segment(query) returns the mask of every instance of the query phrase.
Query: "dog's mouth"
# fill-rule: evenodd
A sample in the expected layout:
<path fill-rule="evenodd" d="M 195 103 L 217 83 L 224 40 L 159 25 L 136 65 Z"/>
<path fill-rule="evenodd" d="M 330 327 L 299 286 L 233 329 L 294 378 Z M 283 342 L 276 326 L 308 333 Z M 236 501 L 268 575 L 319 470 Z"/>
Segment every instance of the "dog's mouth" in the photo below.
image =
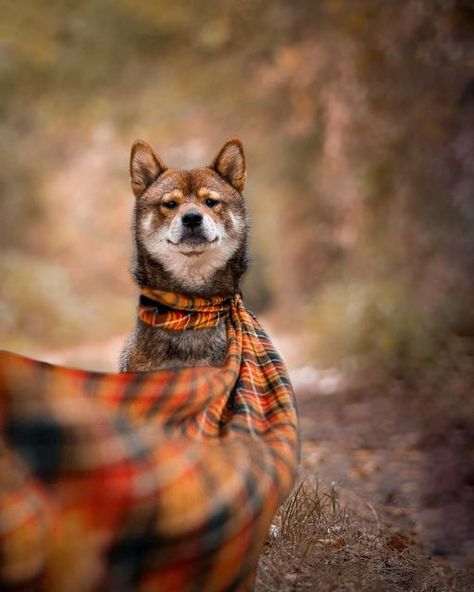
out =
<path fill-rule="evenodd" d="M 208 248 L 218 242 L 219 239 L 217 235 L 214 239 L 210 240 L 201 235 L 190 235 L 180 239 L 177 243 L 169 239 L 166 239 L 168 244 L 172 245 L 177 248 L 182 254 L 190 256 L 196 256 L 201 254 Z"/>

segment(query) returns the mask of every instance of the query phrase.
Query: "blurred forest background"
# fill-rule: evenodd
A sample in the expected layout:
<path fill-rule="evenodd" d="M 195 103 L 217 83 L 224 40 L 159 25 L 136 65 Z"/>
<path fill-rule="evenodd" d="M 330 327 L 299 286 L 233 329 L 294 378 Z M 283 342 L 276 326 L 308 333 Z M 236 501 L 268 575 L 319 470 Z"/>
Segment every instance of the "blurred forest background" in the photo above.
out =
<path fill-rule="evenodd" d="M 249 172 L 246 194 L 252 213 L 252 268 L 245 289 L 248 301 L 259 311 L 274 311 L 274 319 L 308 332 L 309 353 L 320 367 L 342 366 L 347 370 L 382 368 L 404 373 L 432 362 L 449 340 L 474 333 L 472 298 L 474 238 L 474 4 L 468 0 L 349 1 L 345 0 L 243 0 L 233 3 L 112 0 L 1 1 L 0 46 L 0 158 L 0 224 L 1 258 L 0 315 L 2 346 L 29 354 L 85 342 L 97 342 L 128 331 L 133 324 L 135 293 L 128 272 L 131 256 L 130 217 L 133 197 L 129 188 L 128 165 L 130 143 L 139 136 L 150 141 L 170 166 L 189 167 L 208 163 L 226 137 L 238 133 L 246 146 Z"/>
<path fill-rule="evenodd" d="M 123 341 L 135 322 L 136 293 L 129 274 L 132 252 L 130 225 L 133 200 L 128 174 L 129 148 L 136 137 L 149 141 L 167 164 L 181 169 L 210 163 L 227 136 L 240 135 L 246 149 L 248 168 L 247 198 L 252 215 L 251 268 L 244 286 L 245 299 L 263 318 L 289 362 L 300 406 L 303 445 L 302 472 L 328 483 L 336 480 L 353 507 L 367 506 L 376 532 L 364 548 L 353 519 L 318 517 L 324 529 L 310 538 L 319 550 L 312 555 L 304 539 L 288 555 L 267 550 L 279 565 L 261 574 L 261 590 L 297 590 L 295 573 L 313 556 L 321 563 L 311 566 L 320 590 L 350 590 L 367 575 L 376 579 L 363 590 L 472 590 L 472 584 L 437 583 L 438 568 L 413 557 L 411 541 L 421 537 L 424 552 L 465 565 L 474 564 L 474 0 L 241 0 L 237 2 L 137 0 L 0 0 L 0 347 L 50 361 L 113 371 Z M 343 532 L 334 542 L 327 534 L 326 518 Z M 380 535 L 385 520 L 396 527 L 395 535 Z M 319 576 L 325 570 L 333 578 L 337 567 L 338 586 Z M 369 571 L 366 557 L 376 558 Z"/>

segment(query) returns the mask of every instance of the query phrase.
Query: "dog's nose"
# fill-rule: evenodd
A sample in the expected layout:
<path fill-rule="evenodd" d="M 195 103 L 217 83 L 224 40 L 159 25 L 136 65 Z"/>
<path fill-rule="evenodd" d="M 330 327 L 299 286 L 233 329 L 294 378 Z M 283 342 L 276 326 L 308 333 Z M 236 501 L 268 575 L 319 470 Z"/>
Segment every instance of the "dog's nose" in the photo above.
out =
<path fill-rule="evenodd" d="M 191 211 L 186 213 L 182 216 L 182 221 L 183 225 L 189 228 L 194 228 L 200 226 L 202 223 L 203 218 L 201 214 L 197 212 Z"/>

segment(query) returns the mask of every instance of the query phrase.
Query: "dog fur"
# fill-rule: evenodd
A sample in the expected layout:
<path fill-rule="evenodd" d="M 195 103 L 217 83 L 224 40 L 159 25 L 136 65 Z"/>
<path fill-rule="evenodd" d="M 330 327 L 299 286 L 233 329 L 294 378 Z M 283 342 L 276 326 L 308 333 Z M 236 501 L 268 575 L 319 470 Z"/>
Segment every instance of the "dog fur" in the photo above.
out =
<path fill-rule="evenodd" d="M 132 146 L 130 168 L 132 188 L 136 198 L 134 216 L 135 258 L 132 275 L 140 288 L 153 288 L 196 296 L 231 295 L 239 290 L 239 281 L 247 266 L 248 215 L 242 192 L 245 184 L 246 168 L 243 148 L 239 139 L 231 138 L 223 146 L 210 166 L 191 170 L 179 170 L 167 167 L 146 142 L 138 140 Z M 165 330 L 147 325 L 137 318 L 137 323 L 122 352 L 120 362 L 120 371 L 149 371 L 164 368 L 201 365 L 219 365 L 223 363 L 227 346 L 224 320 L 212 328 L 184 331 Z"/>

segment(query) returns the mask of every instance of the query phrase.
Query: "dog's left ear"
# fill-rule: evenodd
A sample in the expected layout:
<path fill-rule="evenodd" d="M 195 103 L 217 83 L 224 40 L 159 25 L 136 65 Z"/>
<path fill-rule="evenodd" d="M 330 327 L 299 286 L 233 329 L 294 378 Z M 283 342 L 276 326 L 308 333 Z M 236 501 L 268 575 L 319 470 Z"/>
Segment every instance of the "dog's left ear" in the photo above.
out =
<path fill-rule="evenodd" d="M 220 175 L 238 191 L 241 192 L 245 186 L 246 169 L 245 158 L 242 143 L 238 138 L 233 137 L 226 142 L 214 160 L 210 167 Z"/>

